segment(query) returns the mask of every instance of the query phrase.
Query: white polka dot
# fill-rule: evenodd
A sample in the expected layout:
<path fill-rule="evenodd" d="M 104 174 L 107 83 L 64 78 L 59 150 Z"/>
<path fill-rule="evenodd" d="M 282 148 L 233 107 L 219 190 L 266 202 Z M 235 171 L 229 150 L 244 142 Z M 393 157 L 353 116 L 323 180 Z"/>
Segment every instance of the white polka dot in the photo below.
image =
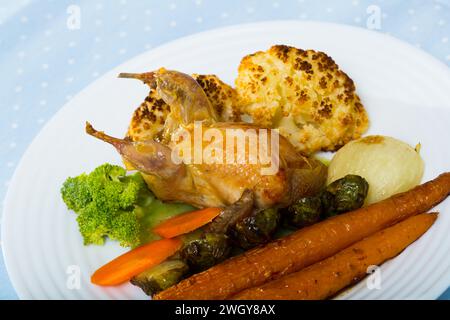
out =
<path fill-rule="evenodd" d="M 20 106 L 18 105 L 14 105 L 13 108 L 14 111 L 16 111 L 20 110 Z"/>
<path fill-rule="evenodd" d="M 94 23 L 96 24 L 94 25 L 101 26 L 103 22 L 101 21 L 103 20 L 97 19 L 97 21 L 96 19 Z"/>
<path fill-rule="evenodd" d="M 70 66 L 71 65 L 75 64 L 75 59 L 71 58 L 70 59 L 69 58 L 67 62 Z"/>
<path fill-rule="evenodd" d="M 124 31 L 120 31 L 122 32 L 119 32 L 119 37 L 121 38 L 125 38 L 127 35 L 128 34 Z"/>
<path fill-rule="evenodd" d="M 48 83 L 46 82 L 41 82 L 41 87 L 43 88 L 47 88 L 48 87 Z"/>
<path fill-rule="evenodd" d="M 150 32 L 152 29 L 152 27 L 150 26 L 145 26 L 144 30 L 147 32 Z"/>
<path fill-rule="evenodd" d="M 12 168 L 14 166 L 14 162 L 8 162 L 7 165 L 8 168 Z"/>
<path fill-rule="evenodd" d="M 388 18 L 388 14 L 386 13 L 382 13 L 382 18 L 387 19 Z"/>
<path fill-rule="evenodd" d="M 329 7 L 325 9 L 327 10 L 326 11 L 329 13 L 333 12 L 334 9 L 330 7 Z"/>
<path fill-rule="evenodd" d="M 126 53 L 128 51 L 124 48 L 120 48 L 122 49 L 118 49 L 120 50 L 118 51 L 120 55 L 122 55 Z"/>
<path fill-rule="evenodd" d="M 413 26 L 410 28 L 412 32 L 416 32 L 418 29 L 418 27 L 417 26 Z"/>
<path fill-rule="evenodd" d="M 53 32 L 52 30 L 48 29 L 44 31 L 44 35 L 47 37 L 51 36 Z"/>
<path fill-rule="evenodd" d="M 94 40 L 97 44 L 98 43 L 101 41 L 101 38 L 99 37 L 95 37 Z"/>
<path fill-rule="evenodd" d="M 12 149 L 16 148 L 17 144 L 15 142 L 11 142 L 9 145 L 10 148 Z"/>
<path fill-rule="evenodd" d="M 70 41 L 72 42 L 69 42 L 68 46 L 71 47 L 75 47 L 76 46 L 76 42 L 74 41 Z"/>
<path fill-rule="evenodd" d="M 195 4 L 198 6 L 200 6 L 202 4 L 202 0 L 195 0 Z"/>
<path fill-rule="evenodd" d="M 308 15 L 306 13 L 303 13 L 299 16 L 301 20 L 302 18 L 303 20 L 308 18 Z"/>
<path fill-rule="evenodd" d="M 247 13 L 251 14 L 255 12 L 255 9 L 252 7 L 247 7 L 246 9 Z"/>
<path fill-rule="evenodd" d="M 175 28 L 177 24 L 176 21 L 171 21 L 169 24 L 169 26 L 173 28 L 174 26 Z"/>
<path fill-rule="evenodd" d="M 47 70 L 49 67 L 49 65 L 45 63 L 41 65 L 41 66 L 43 70 Z"/>
<path fill-rule="evenodd" d="M 352 3 L 353 6 L 355 6 L 359 5 L 359 1 L 357 0 L 353 0 Z"/>
<path fill-rule="evenodd" d="M 22 75 L 24 72 L 23 68 L 18 68 L 16 71 L 18 75 Z"/>
<path fill-rule="evenodd" d="M 14 90 L 15 90 L 16 93 L 18 93 L 22 92 L 23 89 L 22 86 L 18 85 L 20 86 L 16 86 Z"/>
<path fill-rule="evenodd" d="M 42 106 L 43 106 L 47 105 L 47 101 L 46 100 L 42 100 L 38 103 Z"/>
<path fill-rule="evenodd" d="M 53 18 L 53 15 L 51 13 L 47 13 L 45 16 L 46 19 L 49 20 Z"/>
<path fill-rule="evenodd" d="M 45 122 L 45 119 L 41 118 L 40 117 L 37 121 L 38 124 L 41 124 Z"/>
<path fill-rule="evenodd" d="M 42 49 L 46 52 L 49 52 L 51 49 L 51 47 L 47 46 Z"/>
<path fill-rule="evenodd" d="M 93 58 L 96 60 L 99 60 L 101 57 L 101 55 L 99 54 L 94 54 Z"/>
<path fill-rule="evenodd" d="M 355 17 L 354 20 L 355 23 L 360 23 L 361 22 L 361 18 L 359 17 Z"/>
<path fill-rule="evenodd" d="M 21 40 L 24 41 L 28 38 L 27 35 L 22 34 L 20 37 Z"/>
<path fill-rule="evenodd" d="M 151 15 L 152 13 L 152 11 L 148 9 L 146 10 L 145 11 L 146 16 L 147 15 Z"/>
<path fill-rule="evenodd" d="M 197 23 L 202 23 L 203 22 L 203 18 L 201 17 L 197 17 L 196 20 Z"/>
<path fill-rule="evenodd" d="M 450 55 L 449 53 L 446 57 L 446 60 L 450 61 Z"/>
<path fill-rule="evenodd" d="M 440 10 L 441 8 L 441 6 L 439 5 L 435 5 L 434 8 L 436 10 Z"/>
<path fill-rule="evenodd" d="M 19 59 L 20 58 L 24 58 L 26 55 L 24 51 L 19 51 L 18 54 Z"/>
<path fill-rule="evenodd" d="M 119 2 L 123 5 L 126 5 L 127 4 L 127 0 L 122 0 Z"/>
<path fill-rule="evenodd" d="M 275 2 L 271 5 L 275 8 L 279 8 L 280 5 L 279 2 Z"/>
<path fill-rule="evenodd" d="M 170 3 L 169 5 L 169 9 L 171 10 L 175 10 L 177 7 L 178 6 L 174 3 Z"/>
<path fill-rule="evenodd" d="M 20 19 L 20 22 L 23 23 L 27 23 L 28 21 L 28 17 L 24 16 L 23 15 Z"/>
<path fill-rule="evenodd" d="M 103 8 L 103 4 L 102 3 L 98 3 L 96 6 L 96 10 L 102 10 Z"/>
<path fill-rule="evenodd" d="M 407 11 L 409 15 L 414 15 L 415 14 L 415 10 L 414 9 L 410 9 Z"/>
<path fill-rule="evenodd" d="M 223 19 L 228 18 L 229 14 L 227 12 L 223 12 L 221 15 L 221 18 L 225 18 Z"/>
<path fill-rule="evenodd" d="M 121 15 L 120 18 L 121 21 L 126 21 L 128 18 L 128 16 L 126 15 Z"/>
<path fill-rule="evenodd" d="M 445 23 L 446 23 L 444 19 L 440 19 L 438 22 L 438 25 L 441 26 L 445 25 Z"/>
<path fill-rule="evenodd" d="M 64 80 L 68 83 L 72 83 L 74 80 L 74 78 L 72 77 L 68 77 Z"/>
<path fill-rule="evenodd" d="M 92 77 L 98 77 L 99 76 L 99 72 L 96 71 L 92 73 Z"/>
<path fill-rule="evenodd" d="M 448 38 L 447 37 L 443 37 L 441 40 L 442 43 L 447 43 L 448 42 Z"/>
<path fill-rule="evenodd" d="M 18 124 L 16 123 L 12 123 L 11 126 L 12 129 L 17 129 L 18 128 Z"/>

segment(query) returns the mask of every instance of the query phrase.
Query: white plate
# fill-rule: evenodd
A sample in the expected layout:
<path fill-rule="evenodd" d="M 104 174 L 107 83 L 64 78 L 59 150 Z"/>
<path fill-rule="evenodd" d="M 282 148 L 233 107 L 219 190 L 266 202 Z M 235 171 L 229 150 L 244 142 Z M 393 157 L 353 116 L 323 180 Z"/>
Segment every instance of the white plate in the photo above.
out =
<path fill-rule="evenodd" d="M 442 172 L 450 170 L 449 126 L 450 120 L 450 75 L 447 67 L 420 50 L 385 35 L 357 28 L 324 23 L 287 21 L 241 25 L 211 31 L 180 39 L 139 56 L 108 73 L 84 90 L 60 110 L 36 138 L 25 154 L 15 173 L 6 198 L 2 235 L 5 260 L 12 282 L 21 299 L 142 299 L 147 297 L 137 288 L 129 285 L 113 288 L 101 288 L 90 284 L 89 277 L 100 266 L 125 251 L 114 242 L 102 247 L 94 246 L 84 247 L 78 232 L 74 214 L 68 211 L 61 199 L 59 189 L 65 178 L 88 171 L 105 162 L 121 163 L 118 155 L 111 147 L 84 134 L 84 122 L 89 119 L 96 127 L 120 137 L 126 130 L 132 111 L 146 95 L 147 88 L 138 82 L 116 79 L 118 72 L 142 72 L 163 66 L 189 73 L 214 73 L 229 83 L 233 82 L 240 59 L 246 54 L 265 49 L 274 44 L 285 44 L 325 51 L 354 79 L 371 121 L 370 133 L 391 135 L 413 144 L 422 143 L 422 154 L 426 162 L 425 179 L 430 179 Z M 437 222 L 422 238 L 393 260 L 382 266 L 381 290 L 369 290 L 364 281 L 339 297 L 355 299 L 391 299 L 418 298 L 433 299 L 439 296 L 450 284 L 450 200 L 438 207 L 441 214 Z M 77 289 L 70 285 L 74 270 L 80 270 L 81 286 Z"/>

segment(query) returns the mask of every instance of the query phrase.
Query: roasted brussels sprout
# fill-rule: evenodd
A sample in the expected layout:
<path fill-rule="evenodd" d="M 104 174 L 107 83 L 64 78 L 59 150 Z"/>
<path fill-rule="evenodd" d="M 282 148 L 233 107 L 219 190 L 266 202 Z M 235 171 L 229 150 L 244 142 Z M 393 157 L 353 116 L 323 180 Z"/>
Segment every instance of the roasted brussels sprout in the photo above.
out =
<path fill-rule="evenodd" d="M 346 175 L 346 176 L 331 183 L 321 195 L 322 203 L 324 210 L 324 216 L 327 217 L 350 211 L 360 208 L 363 204 L 368 192 L 369 186 L 366 180 L 360 176 L 356 175 Z"/>
<path fill-rule="evenodd" d="M 186 263 L 181 260 L 169 260 L 162 263 L 157 266 L 145 271 L 138 275 L 132 278 L 130 282 L 135 285 L 141 288 L 146 294 L 150 296 L 168 288 L 178 283 L 187 274 L 189 269 Z"/>
<path fill-rule="evenodd" d="M 322 212 L 322 202 L 320 196 L 314 197 L 305 197 L 298 200 L 294 203 L 285 209 L 283 213 L 283 225 L 288 227 L 301 228 L 316 223 L 320 219 Z"/>
<path fill-rule="evenodd" d="M 200 239 L 196 239 L 191 241 L 184 246 L 181 252 L 181 257 L 187 261 L 190 269 L 194 272 L 199 272 L 205 270 L 227 258 L 230 252 L 231 247 L 229 243 L 228 238 L 225 234 L 213 233 L 205 233 Z"/>
<path fill-rule="evenodd" d="M 257 211 L 239 221 L 233 226 L 230 228 L 229 233 L 232 240 L 235 244 L 244 249 L 248 249 L 267 242 L 271 240 L 272 236 L 279 224 L 280 215 L 277 209 L 273 208 L 266 209 Z"/>
<path fill-rule="evenodd" d="M 334 208 L 334 195 L 326 190 L 323 190 L 319 195 L 320 201 L 321 199 L 322 209 L 322 213 L 321 218 L 326 218 L 337 214 Z"/>

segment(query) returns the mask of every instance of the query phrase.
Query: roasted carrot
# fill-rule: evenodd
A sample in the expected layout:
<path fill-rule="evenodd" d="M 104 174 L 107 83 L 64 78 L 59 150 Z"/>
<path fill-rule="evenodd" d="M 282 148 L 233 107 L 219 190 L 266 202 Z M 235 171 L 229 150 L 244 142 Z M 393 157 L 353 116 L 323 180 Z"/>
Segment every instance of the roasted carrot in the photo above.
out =
<path fill-rule="evenodd" d="M 129 280 L 134 276 L 162 262 L 175 253 L 182 246 L 182 241 L 178 239 L 163 239 L 161 240 L 154 241 L 130 251 L 120 256 L 98 269 L 91 277 L 91 282 L 98 285 L 107 286 L 117 285 Z"/>
<path fill-rule="evenodd" d="M 435 179 L 406 192 L 394 196 L 390 198 L 363 208 L 331 218 L 306 228 L 299 230 L 288 236 L 230 259 L 203 272 L 195 275 L 156 295 L 155 299 L 225 299 L 239 292 L 248 288 L 261 285 L 266 282 L 297 271 L 333 255 L 358 241 L 408 217 L 427 211 L 447 197 L 450 192 L 450 173 L 444 173 Z"/>
<path fill-rule="evenodd" d="M 316 300 L 325 299 L 334 295 L 343 289 L 363 278 L 367 275 L 368 267 L 374 265 L 379 265 L 397 255 L 429 229 L 438 216 L 434 214 L 421 214 L 407 219 L 362 240 L 337 254 L 297 272 L 288 275 L 260 286 L 244 290 L 231 298 L 234 299 L 257 300 Z"/>
<path fill-rule="evenodd" d="M 199 228 L 205 225 L 210 222 L 221 213 L 221 208 L 207 208 L 205 209 L 199 210 L 186 213 L 169 219 L 160 224 L 153 229 L 154 232 L 162 237 L 167 238 L 171 238 L 190 232 Z"/>

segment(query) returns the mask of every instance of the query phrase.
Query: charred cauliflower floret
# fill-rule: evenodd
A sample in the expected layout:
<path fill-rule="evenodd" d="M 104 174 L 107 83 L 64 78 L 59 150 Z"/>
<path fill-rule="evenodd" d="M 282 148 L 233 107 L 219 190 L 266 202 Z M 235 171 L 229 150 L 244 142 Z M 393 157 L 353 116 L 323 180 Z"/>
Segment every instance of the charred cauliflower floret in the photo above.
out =
<path fill-rule="evenodd" d="M 158 95 L 155 89 L 151 89 L 144 102 L 135 110 L 126 136 L 134 141 L 142 141 L 154 139 L 162 132 L 166 118 L 170 111 L 169 107 Z M 231 87 L 223 82 L 216 75 L 202 75 L 194 74 L 193 78 L 198 82 L 205 92 L 221 121 L 226 122 L 231 122 L 238 121 L 240 117 L 237 101 L 236 91 Z"/>
<path fill-rule="evenodd" d="M 286 137 L 299 151 L 308 154 L 321 150 L 326 151 L 334 151 L 353 139 L 359 138 L 368 126 L 368 118 L 363 106 L 355 92 L 355 86 L 353 82 L 338 66 L 332 59 L 324 53 L 311 50 L 304 50 L 282 45 L 272 46 L 267 52 L 259 52 L 247 56 L 242 59 L 236 84 L 241 112 L 244 119 L 250 117 L 250 121 L 260 126 L 280 129 L 280 134 Z"/>
<path fill-rule="evenodd" d="M 169 106 L 161 99 L 159 97 L 155 89 L 151 89 L 148 95 L 139 107 L 134 112 L 128 131 L 127 136 L 134 141 L 140 141 L 151 140 L 157 136 L 163 129 L 166 118 L 170 111 Z"/>
<path fill-rule="evenodd" d="M 203 75 L 193 74 L 193 78 L 198 82 L 205 92 L 212 105 L 215 110 L 221 122 L 235 122 L 240 120 L 240 116 L 237 99 L 237 94 L 234 88 L 221 81 L 217 76 L 213 75 Z"/>

